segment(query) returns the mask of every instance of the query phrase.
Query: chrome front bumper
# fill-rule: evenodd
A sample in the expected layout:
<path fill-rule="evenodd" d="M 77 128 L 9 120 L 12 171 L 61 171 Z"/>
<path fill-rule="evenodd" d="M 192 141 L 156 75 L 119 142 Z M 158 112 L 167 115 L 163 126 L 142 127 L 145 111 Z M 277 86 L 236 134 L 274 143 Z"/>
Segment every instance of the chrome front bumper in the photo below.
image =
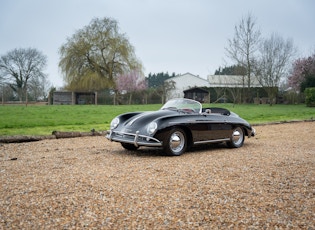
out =
<path fill-rule="evenodd" d="M 144 135 L 140 135 L 138 130 L 136 133 L 129 133 L 110 130 L 109 134 L 107 135 L 106 136 L 106 137 L 108 140 L 122 143 L 127 143 L 132 144 L 137 147 L 141 146 L 156 147 L 160 147 L 162 146 L 162 142 L 155 138 L 148 136 Z"/>

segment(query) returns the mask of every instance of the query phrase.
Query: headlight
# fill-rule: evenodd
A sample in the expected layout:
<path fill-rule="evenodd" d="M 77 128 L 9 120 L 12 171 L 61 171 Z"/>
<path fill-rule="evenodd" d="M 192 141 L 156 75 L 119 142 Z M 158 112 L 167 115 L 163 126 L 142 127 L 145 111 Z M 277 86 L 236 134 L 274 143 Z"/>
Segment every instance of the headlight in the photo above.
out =
<path fill-rule="evenodd" d="M 114 129 L 118 126 L 120 121 L 119 122 L 119 118 L 115 118 L 111 121 L 110 128 L 110 129 Z"/>
<path fill-rule="evenodd" d="M 155 122 L 151 122 L 148 126 L 147 128 L 147 132 L 151 135 L 152 134 L 156 131 L 157 127 L 157 123 Z"/>

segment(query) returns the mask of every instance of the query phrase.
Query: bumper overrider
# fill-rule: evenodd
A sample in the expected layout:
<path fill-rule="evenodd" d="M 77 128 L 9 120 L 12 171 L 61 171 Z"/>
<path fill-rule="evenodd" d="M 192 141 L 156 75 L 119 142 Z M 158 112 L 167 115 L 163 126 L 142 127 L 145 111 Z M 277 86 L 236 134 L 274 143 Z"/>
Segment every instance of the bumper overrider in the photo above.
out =
<path fill-rule="evenodd" d="M 254 137 L 256 135 L 256 131 L 253 127 L 251 133 L 251 137 Z"/>
<path fill-rule="evenodd" d="M 106 137 L 108 140 L 122 143 L 127 143 L 132 144 L 137 147 L 141 146 L 156 147 L 160 147 L 162 146 L 162 142 L 157 139 L 150 136 L 144 135 L 140 135 L 138 130 L 136 133 L 130 133 L 117 131 L 111 130 L 110 131 L 106 136 Z"/>

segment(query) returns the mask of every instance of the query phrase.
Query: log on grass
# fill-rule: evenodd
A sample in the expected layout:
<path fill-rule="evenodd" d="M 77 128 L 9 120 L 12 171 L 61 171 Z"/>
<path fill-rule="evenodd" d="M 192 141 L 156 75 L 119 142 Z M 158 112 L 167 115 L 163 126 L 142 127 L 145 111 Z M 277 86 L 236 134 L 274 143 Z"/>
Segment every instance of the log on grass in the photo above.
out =
<path fill-rule="evenodd" d="M 62 138 L 72 138 L 77 137 L 94 136 L 101 136 L 106 135 L 106 131 L 99 131 L 91 130 L 91 132 L 72 132 L 54 131 L 52 132 L 52 136 L 53 134 L 57 139 Z"/>
<path fill-rule="evenodd" d="M 17 135 L 15 136 L 8 136 L 0 137 L 0 143 L 16 143 L 27 142 L 38 141 L 46 139 L 53 139 L 57 138 L 53 135 L 40 136 L 24 135 Z"/>

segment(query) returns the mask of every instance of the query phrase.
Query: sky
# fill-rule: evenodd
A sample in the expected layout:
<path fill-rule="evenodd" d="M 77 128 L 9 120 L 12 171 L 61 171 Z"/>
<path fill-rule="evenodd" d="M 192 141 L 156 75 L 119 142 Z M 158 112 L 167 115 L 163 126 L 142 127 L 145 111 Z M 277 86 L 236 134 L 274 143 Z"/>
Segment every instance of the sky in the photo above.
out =
<path fill-rule="evenodd" d="M 218 68 L 235 64 L 227 57 L 225 49 L 228 45 L 228 39 L 232 39 L 234 35 L 234 27 L 239 24 L 240 20 L 250 14 L 255 17 L 257 29 L 261 31 L 262 37 L 270 37 L 272 33 L 276 33 L 286 39 L 292 39 L 294 44 L 298 48 L 298 57 L 306 57 L 315 51 L 315 0 L 310 0 L 128 0 L 0 0 L 0 56 L 16 48 L 35 48 L 47 56 L 48 64 L 44 71 L 48 76 L 52 85 L 58 88 L 64 85 L 62 74 L 58 66 L 60 57 L 59 48 L 78 30 L 89 24 L 93 18 L 109 17 L 118 21 L 121 32 L 126 34 L 130 43 L 134 46 L 136 55 L 143 65 L 145 74 L 165 72 L 179 74 L 190 73 L 205 78 L 215 72 Z"/>

